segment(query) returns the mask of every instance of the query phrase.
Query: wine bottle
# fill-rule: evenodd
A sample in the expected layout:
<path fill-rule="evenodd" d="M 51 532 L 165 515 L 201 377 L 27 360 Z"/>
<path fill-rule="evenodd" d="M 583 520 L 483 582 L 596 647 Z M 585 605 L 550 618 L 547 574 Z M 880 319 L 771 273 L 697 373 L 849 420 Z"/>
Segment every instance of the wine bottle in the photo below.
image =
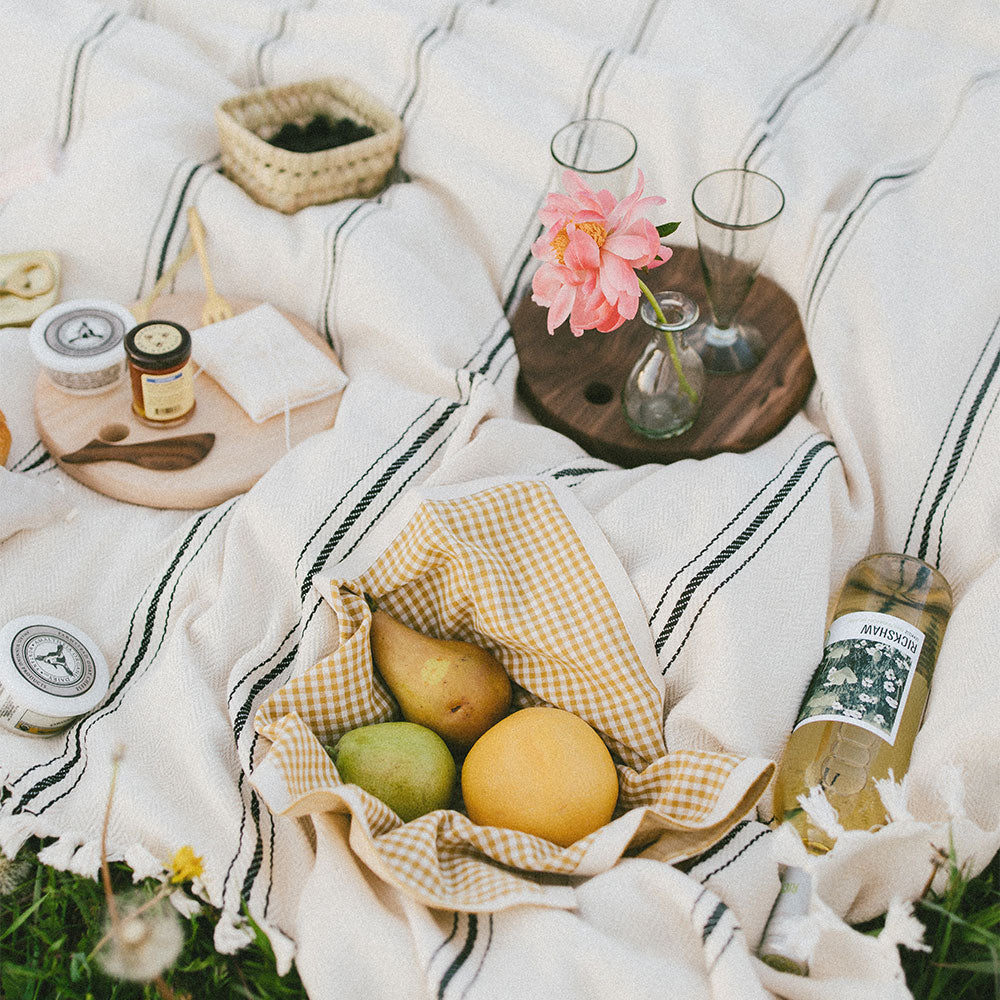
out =
<path fill-rule="evenodd" d="M 913 743 L 924 714 L 933 671 L 953 604 L 949 585 L 939 571 L 916 557 L 893 553 L 878 553 L 861 560 L 847 573 L 825 641 L 824 655 L 806 690 L 778 772 L 774 791 L 775 816 L 793 824 L 812 853 L 824 853 L 833 847 L 833 837 L 810 821 L 799 800 L 819 785 L 845 829 L 876 829 L 887 820 L 875 782 L 888 777 L 890 768 L 898 781 L 908 769 Z"/>

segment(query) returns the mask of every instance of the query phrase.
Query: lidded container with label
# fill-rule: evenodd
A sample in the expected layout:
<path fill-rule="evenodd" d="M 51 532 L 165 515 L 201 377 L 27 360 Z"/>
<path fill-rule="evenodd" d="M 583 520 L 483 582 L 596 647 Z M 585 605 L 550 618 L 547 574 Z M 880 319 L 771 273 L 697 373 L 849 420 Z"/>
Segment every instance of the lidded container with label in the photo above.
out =
<path fill-rule="evenodd" d="M 132 408 L 137 417 L 146 424 L 159 427 L 171 427 L 184 422 L 193 414 L 195 402 L 191 356 L 192 342 L 189 331 L 180 324 L 164 320 L 151 320 L 134 326 L 125 337 L 124 347 L 128 362 L 132 392 Z"/>
<path fill-rule="evenodd" d="M 888 778 L 890 769 L 898 782 L 905 774 L 929 694 L 931 678 L 952 609 L 952 596 L 948 583 L 938 570 L 916 557 L 894 553 L 879 553 L 863 559 L 847 573 L 824 644 L 824 655 L 806 691 L 777 775 L 774 795 L 775 817 L 793 823 L 811 853 L 824 853 L 833 847 L 834 839 L 810 820 L 799 800 L 818 786 L 837 813 L 839 823 L 846 829 L 876 830 L 887 818 L 875 781 Z"/>
<path fill-rule="evenodd" d="M 20 734 L 39 737 L 50 736 L 64 729 L 78 717 L 92 711 L 106 696 L 109 686 L 109 668 L 96 643 L 80 629 L 67 622 L 44 615 L 30 615 L 13 619 L 0 630 L 0 727 Z"/>
<path fill-rule="evenodd" d="M 74 395 L 94 395 L 108 391 L 118 383 L 125 366 L 124 340 L 127 333 L 135 324 L 135 318 L 128 310 L 114 302 L 100 300 L 76 299 L 54 305 L 34 320 L 29 331 L 29 342 L 32 352 L 50 381 L 60 389 Z"/>

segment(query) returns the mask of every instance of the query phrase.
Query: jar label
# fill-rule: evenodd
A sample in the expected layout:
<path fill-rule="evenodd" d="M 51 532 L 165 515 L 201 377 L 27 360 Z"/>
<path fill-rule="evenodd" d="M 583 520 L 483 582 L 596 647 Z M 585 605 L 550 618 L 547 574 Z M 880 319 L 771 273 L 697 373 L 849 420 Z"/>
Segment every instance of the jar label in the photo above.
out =
<path fill-rule="evenodd" d="M 43 336 L 44 342 L 56 353 L 73 357 L 87 357 L 108 352 L 122 342 L 126 331 L 124 321 L 112 312 L 93 308 L 77 308 L 58 316 L 46 326 Z"/>
<path fill-rule="evenodd" d="M 172 420 L 185 414 L 194 406 L 194 391 L 191 361 L 178 371 L 164 374 L 141 374 L 143 409 L 145 416 L 151 420 Z"/>
<path fill-rule="evenodd" d="M 93 686 L 96 676 L 95 662 L 87 648 L 68 632 L 52 625 L 36 624 L 21 629 L 13 638 L 10 648 L 11 658 L 16 669 L 27 682 L 47 695 L 70 698 L 85 694 Z"/>
<path fill-rule="evenodd" d="M 875 612 L 854 612 L 839 617 L 831 625 L 827 635 L 823 659 L 813 676 L 800 708 L 794 730 L 808 722 L 823 721 L 847 721 L 880 737 L 893 745 L 924 640 L 924 634 L 908 623 L 894 616 Z"/>
<path fill-rule="evenodd" d="M 173 325 L 166 323 L 150 323 L 137 331 L 134 337 L 134 344 L 137 349 L 149 355 L 157 355 L 166 354 L 180 347 L 183 337 L 180 331 Z"/>

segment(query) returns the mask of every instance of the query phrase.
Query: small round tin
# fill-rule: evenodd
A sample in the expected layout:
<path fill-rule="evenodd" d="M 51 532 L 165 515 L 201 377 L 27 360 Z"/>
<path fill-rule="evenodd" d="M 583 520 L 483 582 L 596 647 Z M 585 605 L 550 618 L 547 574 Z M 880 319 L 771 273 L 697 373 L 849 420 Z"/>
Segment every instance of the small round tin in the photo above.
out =
<path fill-rule="evenodd" d="M 48 736 L 59 732 L 80 716 L 92 711 L 107 694 L 109 683 L 109 667 L 95 642 L 81 630 L 67 622 L 44 615 L 30 615 L 13 619 L 0 630 L 0 727 L 23 735 Z"/>
<path fill-rule="evenodd" d="M 123 344 L 126 333 L 135 325 L 135 319 L 129 311 L 115 302 L 78 299 L 60 303 L 47 310 L 34 320 L 29 331 L 29 341 L 32 352 L 50 380 L 62 390 L 75 395 L 92 395 L 107 391 L 117 383 L 123 372 L 125 356 Z"/>

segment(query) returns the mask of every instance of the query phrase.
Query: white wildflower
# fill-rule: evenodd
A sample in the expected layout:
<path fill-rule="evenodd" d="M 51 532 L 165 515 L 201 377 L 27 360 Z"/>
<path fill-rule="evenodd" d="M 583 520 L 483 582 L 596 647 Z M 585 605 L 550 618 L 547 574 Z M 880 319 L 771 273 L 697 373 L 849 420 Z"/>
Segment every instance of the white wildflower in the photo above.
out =
<path fill-rule="evenodd" d="M 874 721 L 880 725 L 884 726 L 887 723 L 884 717 L 880 712 L 874 716 Z"/>
<path fill-rule="evenodd" d="M 873 687 L 874 682 L 872 678 L 868 676 L 862 677 L 862 685 L 867 688 Z"/>
<path fill-rule="evenodd" d="M 116 898 L 118 921 L 112 921 L 109 913 L 106 923 L 106 936 L 97 953 L 98 962 L 105 973 L 118 979 L 141 982 L 148 982 L 155 979 L 174 963 L 181 951 L 184 936 L 178 912 L 162 897 L 152 902 L 140 893 L 132 893 Z"/>
<path fill-rule="evenodd" d="M 899 703 L 898 700 L 892 698 L 887 696 L 885 700 L 891 708 L 896 709 Z"/>

